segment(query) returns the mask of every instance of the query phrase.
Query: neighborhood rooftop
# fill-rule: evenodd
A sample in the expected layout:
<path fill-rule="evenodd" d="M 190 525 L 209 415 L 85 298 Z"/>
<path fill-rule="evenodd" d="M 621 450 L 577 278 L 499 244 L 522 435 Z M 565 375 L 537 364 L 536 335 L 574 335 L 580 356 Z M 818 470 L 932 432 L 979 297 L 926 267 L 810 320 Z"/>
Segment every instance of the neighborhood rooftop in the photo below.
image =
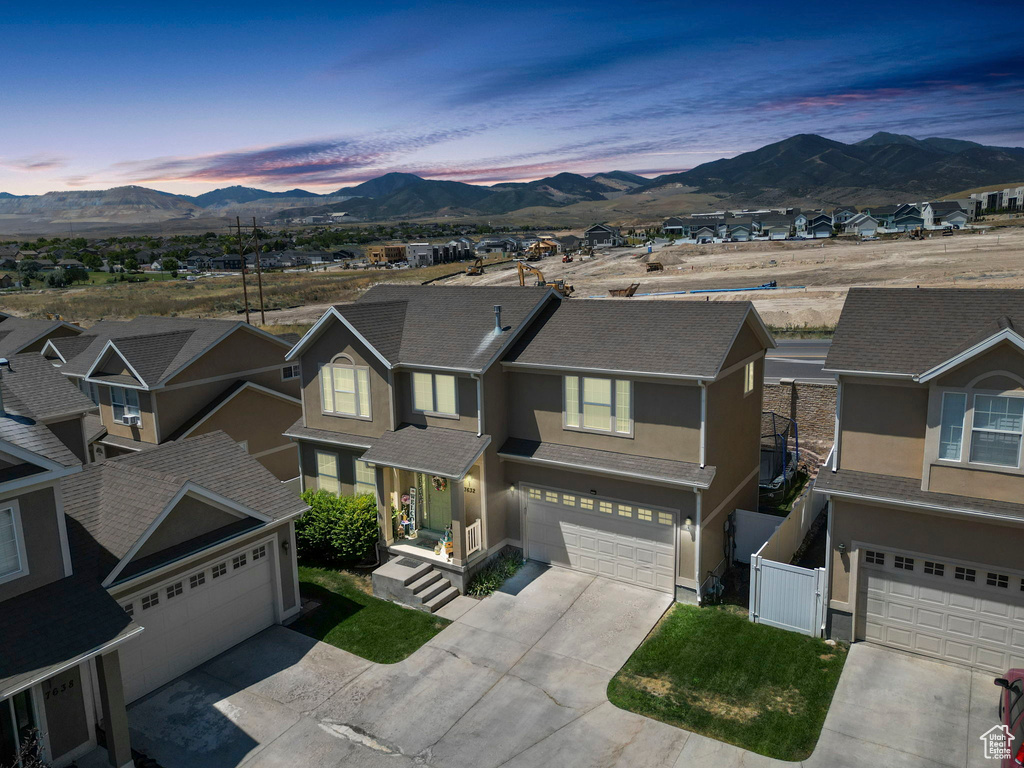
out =
<path fill-rule="evenodd" d="M 918 376 L 962 353 L 1007 328 L 1024 331 L 1024 289 L 972 289 L 916 288 L 898 289 L 854 288 L 849 291 L 826 361 L 826 371 L 871 372 Z"/>

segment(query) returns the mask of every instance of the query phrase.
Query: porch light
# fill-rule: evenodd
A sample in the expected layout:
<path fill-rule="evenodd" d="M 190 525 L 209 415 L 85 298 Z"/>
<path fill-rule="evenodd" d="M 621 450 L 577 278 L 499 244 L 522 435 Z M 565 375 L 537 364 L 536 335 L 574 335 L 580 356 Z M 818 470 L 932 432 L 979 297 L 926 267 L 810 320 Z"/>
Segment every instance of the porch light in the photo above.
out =
<path fill-rule="evenodd" d="M 838 546 L 838 550 L 841 555 L 846 553 L 846 548 L 847 550 L 845 543 L 839 543 Z"/>
<path fill-rule="evenodd" d="M 691 517 L 687 516 L 684 522 L 684 529 L 688 531 L 692 530 L 693 526 L 693 521 Z"/>
<path fill-rule="evenodd" d="M 516 489 L 516 488 L 515 484 L 510 484 L 509 488 L 509 492 L 512 493 L 514 493 Z"/>

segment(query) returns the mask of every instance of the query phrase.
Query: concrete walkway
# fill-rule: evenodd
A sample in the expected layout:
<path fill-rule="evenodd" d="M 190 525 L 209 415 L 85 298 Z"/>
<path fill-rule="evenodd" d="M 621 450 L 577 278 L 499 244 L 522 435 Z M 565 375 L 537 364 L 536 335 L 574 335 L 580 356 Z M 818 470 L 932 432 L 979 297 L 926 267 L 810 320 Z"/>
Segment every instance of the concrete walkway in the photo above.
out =
<path fill-rule="evenodd" d="M 454 623 L 401 663 L 380 666 L 281 627 L 273 627 L 132 705 L 129 716 L 134 746 L 168 768 L 335 766 L 432 766 L 439 768 L 642 766 L 678 768 L 788 765 L 614 707 L 607 701 L 606 685 L 670 606 L 670 596 L 578 573 L 530 564 L 500 592 L 480 602 L 461 599 L 452 605 Z M 822 737 L 807 766 L 966 766 L 967 755 L 982 752 L 968 741 L 984 720 L 984 707 L 974 714 L 967 705 L 973 690 L 979 700 L 993 701 L 991 676 L 977 677 L 964 670 L 859 645 L 852 650 Z"/>

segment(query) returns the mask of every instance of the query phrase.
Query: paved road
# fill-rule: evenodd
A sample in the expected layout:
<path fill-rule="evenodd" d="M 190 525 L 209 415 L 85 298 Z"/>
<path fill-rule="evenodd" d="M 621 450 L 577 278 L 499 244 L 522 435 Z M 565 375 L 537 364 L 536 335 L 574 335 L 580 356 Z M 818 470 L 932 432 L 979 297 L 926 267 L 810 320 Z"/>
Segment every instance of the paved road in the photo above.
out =
<path fill-rule="evenodd" d="M 778 347 L 768 352 L 765 368 L 765 380 L 770 383 L 776 383 L 782 378 L 797 379 L 804 381 L 834 383 L 834 377 L 821 371 L 830 346 L 830 339 L 784 339 L 777 341 Z"/>

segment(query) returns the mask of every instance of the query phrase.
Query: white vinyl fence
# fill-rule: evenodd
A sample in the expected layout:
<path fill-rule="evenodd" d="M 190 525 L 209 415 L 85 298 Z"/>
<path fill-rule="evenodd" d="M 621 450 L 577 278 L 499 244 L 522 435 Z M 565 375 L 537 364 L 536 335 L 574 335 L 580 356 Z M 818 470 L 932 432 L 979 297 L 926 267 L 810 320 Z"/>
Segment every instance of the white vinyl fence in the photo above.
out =
<path fill-rule="evenodd" d="M 809 487 L 795 503 L 790 513 L 756 552 L 751 556 L 749 617 L 752 622 L 761 623 L 812 636 L 820 636 L 824 628 L 827 603 L 826 568 L 803 568 L 789 563 L 824 504 L 824 498 Z"/>
<path fill-rule="evenodd" d="M 745 510 L 737 509 L 734 514 L 735 531 L 734 538 L 734 557 L 737 562 L 750 563 L 752 555 L 758 551 L 772 536 L 785 519 L 779 516 Z"/>

